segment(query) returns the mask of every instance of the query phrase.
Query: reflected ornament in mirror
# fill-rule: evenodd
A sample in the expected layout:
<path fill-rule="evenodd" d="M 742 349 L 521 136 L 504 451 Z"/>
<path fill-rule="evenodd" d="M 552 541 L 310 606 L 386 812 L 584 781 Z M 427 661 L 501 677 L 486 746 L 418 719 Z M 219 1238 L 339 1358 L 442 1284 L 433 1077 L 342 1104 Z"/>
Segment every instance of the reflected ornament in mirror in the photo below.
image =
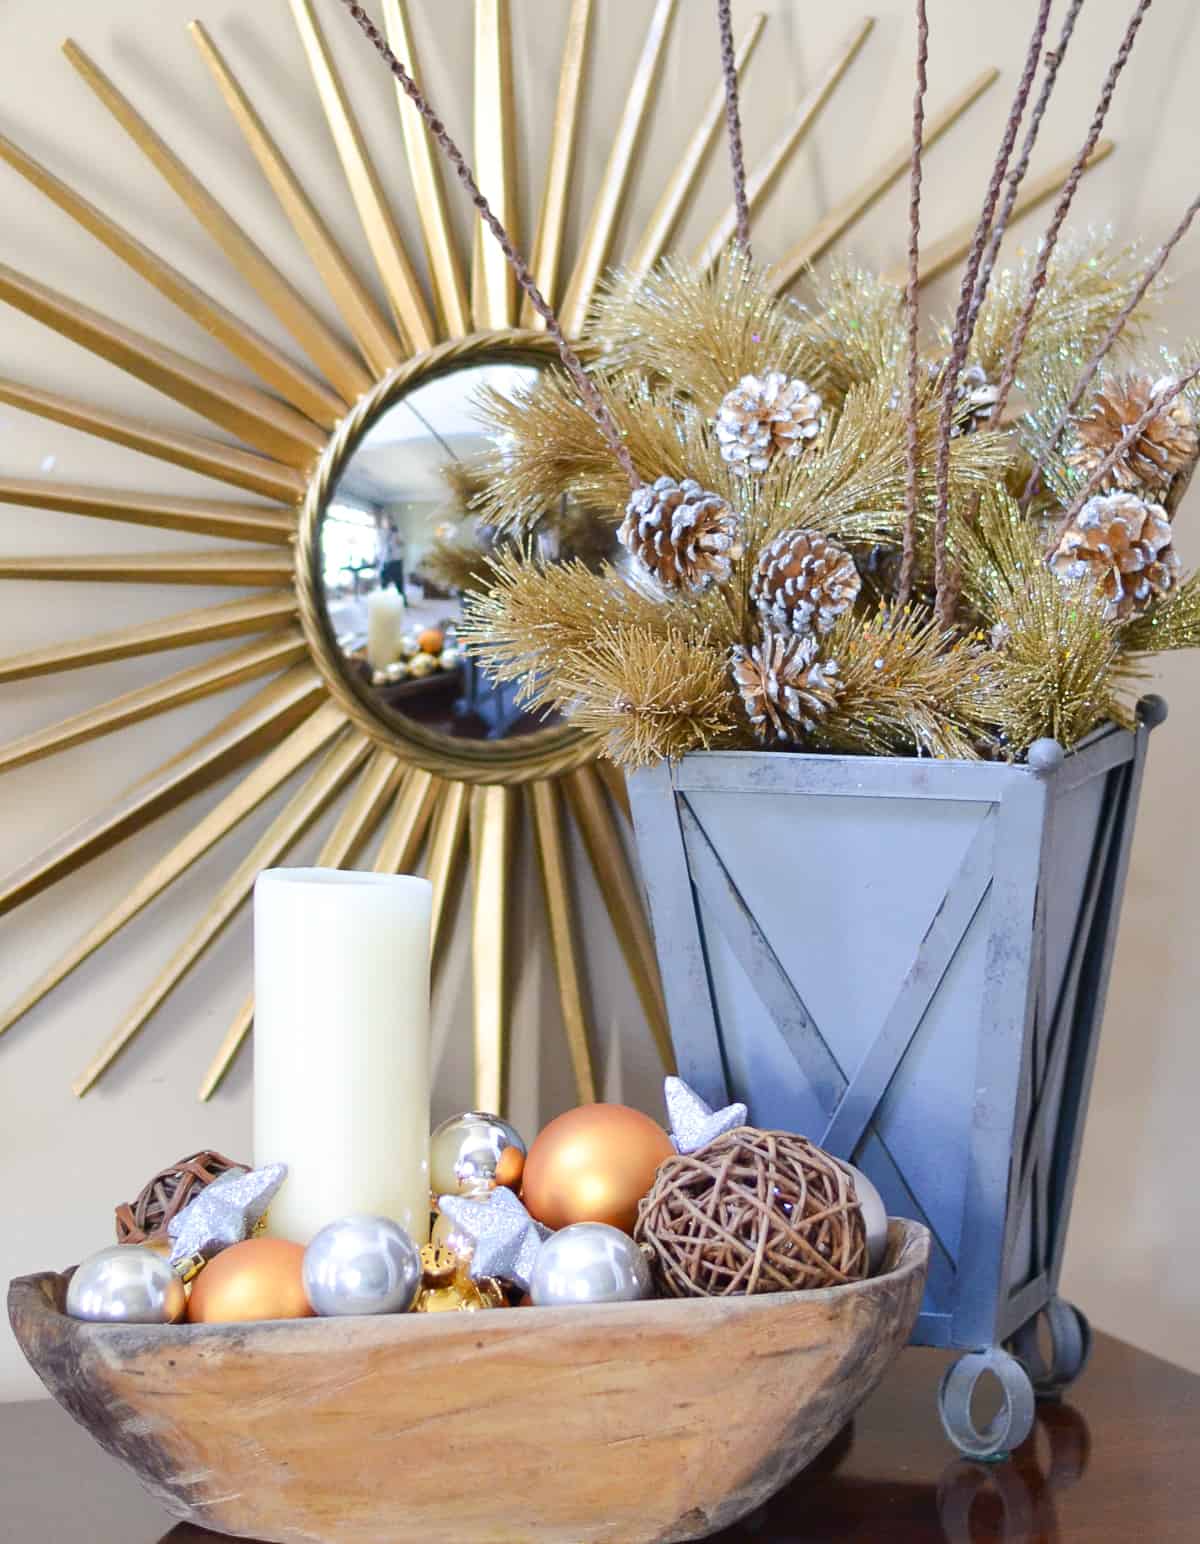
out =
<path fill-rule="evenodd" d="M 457 740 L 500 741 L 544 731 L 557 721 L 525 712 L 518 702 L 519 683 L 494 683 L 459 647 L 458 631 L 464 595 L 487 582 L 488 560 L 503 541 L 473 510 L 481 485 L 481 457 L 494 446 L 481 416 L 480 395 L 491 391 L 506 397 L 535 383 L 545 361 L 483 358 L 422 377 L 368 421 L 346 455 L 320 515 L 316 553 L 319 588 L 329 630 L 341 667 L 378 708 L 381 721 L 396 729 L 396 720 Z M 566 508 L 547 520 L 535 540 L 543 556 L 554 560 L 579 555 L 579 523 Z"/>

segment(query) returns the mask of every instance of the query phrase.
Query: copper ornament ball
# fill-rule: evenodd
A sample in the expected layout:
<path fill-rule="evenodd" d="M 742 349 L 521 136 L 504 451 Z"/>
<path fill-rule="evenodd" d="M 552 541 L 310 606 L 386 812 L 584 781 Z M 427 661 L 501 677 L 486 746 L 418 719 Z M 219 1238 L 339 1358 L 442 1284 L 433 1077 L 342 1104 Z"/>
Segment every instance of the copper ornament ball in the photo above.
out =
<path fill-rule="evenodd" d="M 522 1198 L 531 1216 L 554 1231 L 578 1222 L 602 1222 L 631 1234 L 636 1222 L 639 1202 L 652 1187 L 659 1164 L 674 1154 L 670 1139 L 661 1126 L 639 1111 L 619 1104 L 595 1103 L 570 1110 L 549 1123 L 532 1144 L 525 1162 Z"/>
<path fill-rule="evenodd" d="M 303 1283 L 304 1246 L 281 1239 L 251 1238 L 223 1250 L 202 1270 L 193 1283 L 188 1306 L 188 1319 L 198 1323 L 226 1323 L 298 1318 L 313 1316 Z"/>

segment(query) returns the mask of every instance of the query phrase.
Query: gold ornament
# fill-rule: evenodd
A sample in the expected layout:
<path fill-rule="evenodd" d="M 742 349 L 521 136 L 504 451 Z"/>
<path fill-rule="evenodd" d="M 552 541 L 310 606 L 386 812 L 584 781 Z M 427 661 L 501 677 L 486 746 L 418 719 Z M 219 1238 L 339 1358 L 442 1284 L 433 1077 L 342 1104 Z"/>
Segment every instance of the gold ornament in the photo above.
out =
<path fill-rule="evenodd" d="M 713 425 L 721 454 L 736 477 L 764 472 L 776 455 L 794 459 L 821 430 L 822 397 L 802 380 L 789 378 L 781 371 L 771 371 L 761 378 L 751 374 L 743 376 L 736 387 L 724 396 Z"/>
<path fill-rule="evenodd" d="M 837 661 L 819 659 L 817 638 L 791 636 L 764 625 L 760 643 L 749 648 L 735 646 L 731 653 L 731 671 L 755 734 L 762 742 L 795 742 L 804 731 L 810 732 L 834 704 L 840 686 Z"/>
<path fill-rule="evenodd" d="M 602 1222 L 632 1234 L 639 1202 L 651 1187 L 659 1164 L 674 1153 L 670 1140 L 663 1128 L 641 1112 L 619 1104 L 595 1103 L 570 1110 L 547 1125 L 532 1144 L 525 1162 L 522 1198 L 531 1216 L 554 1231 L 577 1222 Z"/>
<path fill-rule="evenodd" d="M 448 1215 L 438 1212 L 435 1216 L 431 1229 L 430 1242 L 433 1249 L 445 1249 L 459 1258 L 462 1263 L 469 1264 L 471 1258 L 473 1241 Z"/>
<path fill-rule="evenodd" d="M 719 494 L 706 491 L 692 479 L 675 480 L 665 476 L 638 488 L 628 500 L 626 516 L 617 537 L 632 556 L 668 590 L 703 591 L 711 582 L 724 583 L 730 579 L 733 564 L 742 554 L 737 515 Z"/>
<path fill-rule="evenodd" d="M 1173 586 L 1181 565 L 1172 545 L 1172 528 L 1165 510 L 1126 491 L 1091 497 L 1061 539 L 1050 561 L 1053 571 L 1064 581 L 1092 580 L 1106 601 L 1105 618 L 1110 621 L 1127 621 L 1143 614 L 1151 602 L 1165 594 Z"/>
<path fill-rule="evenodd" d="M 421 1249 L 422 1283 L 412 1308 L 412 1312 L 431 1313 L 454 1311 L 477 1311 L 508 1306 L 501 1284 L 489 1278 L 474 1280 L 469 1275 L 469 1258 L 445 1246 L 431 1243 Z"/>
<path fill-rule="evenodd" d="M 762 615 L 779 627 L 800 634 L 828 632 L 859 595 L 862 581 L 853 559 L 845 548 L 813 530 L 791 529 L 778 534 L 761 552 L 751 581 L 750 596 Z"/>
<path fill-rule="evenodd" d="M 303 1285 L 302 1268 L 305 1250 L 302 1245 L 279 1239 L 258 1237 L 246 1240 L 221 1251 L 194 1279 L 188 1305 L 188 1320 L 197 1323 L 225 1323 L 309 1317 L 312 1313 Z"/>
<path fill-rule="evenodd" d="M 1200 445 L 1191 406 L 1181 395 L 1153 417 L 1108 473 L 1107 484 L 1121 489 L 1163 493 L 1175 475 L 1191 465 L 1200 453 Z M 1154 380 L 1147 374 L 1134 373 L 1124 376 L 1104 376 L 1091 412 L 1076 422 L 1078 444 L 1068 457 L 1069 463 L 1089 478 L 1117 446 L 1131 425 L 1139 420 L 1156 399 L 1174 384 L 1169 378 Z"/>

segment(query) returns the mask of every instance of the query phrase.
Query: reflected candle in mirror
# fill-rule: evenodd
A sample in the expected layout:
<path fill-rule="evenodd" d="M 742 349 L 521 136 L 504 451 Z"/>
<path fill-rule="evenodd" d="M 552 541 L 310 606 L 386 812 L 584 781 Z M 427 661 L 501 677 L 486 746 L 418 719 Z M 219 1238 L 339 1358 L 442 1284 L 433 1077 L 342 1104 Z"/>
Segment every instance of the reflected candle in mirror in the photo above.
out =
<path fill-rule="evenodd" d="M 261 872 L 255 885 L 254 1163 L 283 1162 L 289 1175 L 268 1213 L 268 1233 L 306 1245 L 322 1226 L 351 1213 L 382 1215 L 402 1225 L 420 1246 L 427 1240 L 429 1221 L 428 1135 L 430 1122 L 429 1047 L 431 883 L 422 878 L 314 869 L 278 869 Z"/>
<path fill-rule="evenodd" d="M 371 592 L 367 598 L 367 662 L 372 670 L 383 670 L 401 657 L 406 608 L 404 600 L 396 589 L 390 587 Z"/>

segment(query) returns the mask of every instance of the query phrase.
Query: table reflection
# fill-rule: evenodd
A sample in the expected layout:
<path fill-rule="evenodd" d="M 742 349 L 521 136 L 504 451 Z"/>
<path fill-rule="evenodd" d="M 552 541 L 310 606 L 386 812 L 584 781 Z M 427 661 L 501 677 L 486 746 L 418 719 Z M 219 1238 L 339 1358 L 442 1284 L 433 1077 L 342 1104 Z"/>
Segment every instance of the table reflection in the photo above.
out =
<path fill-rule="evenodd" d="M 712 1537 L 714 1544 L 823 1544 L 836 1540 L 875 1541 L 886 1518 L 887 1540 L 957 1544 L 1053 1544 L 1061 1538 L 1054 1499 L 1076 1484 L 1086 1471 L 1090 1456 L 1090 1435 L 1084 1415 L 1067 1403 L 1039 1404 L 1034 1432 L 1008 1462 L 992 1464 L 960 1459 L 949 1462 L 936 1483 L 922 1483 L 856 1472 L 853 1423 L 792 1483 L 749 1519 Z"/>

